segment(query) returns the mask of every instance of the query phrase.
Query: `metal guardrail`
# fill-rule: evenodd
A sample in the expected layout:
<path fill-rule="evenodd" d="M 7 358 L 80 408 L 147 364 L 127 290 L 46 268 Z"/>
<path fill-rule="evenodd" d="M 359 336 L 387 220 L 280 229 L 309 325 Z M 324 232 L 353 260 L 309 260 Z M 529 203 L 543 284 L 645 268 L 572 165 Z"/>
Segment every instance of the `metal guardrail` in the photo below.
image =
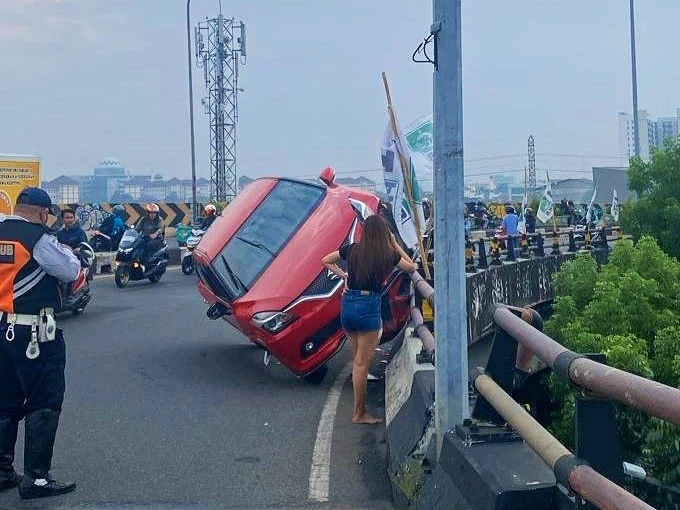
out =
<path fill-rule="evenodd" d="M 553 471 L 559 484 L 601 509 L 652 509 L 649 505 L 623 489 L 609 478 L 619 479 L 610 473 L 600 459 L 598 469 L 609 474 L 607 478 L 586 463 L 604 453 L 577 449 L 577 455 L 573 454 L 536 421 L 509 393 L 520 387 L 513 379 L 524 355 L 516 355 L 515 349 L 535 356 L 559 376 L 565 378 L 592 397 L 583 397 L 601 410 L 592 415 L 607 420 L 615 427 L 613 408 L 609 410 L 609 418 L 604 418 L 610 399 L 630 406 L 676 425 L 680 425 L 680 390 L 600 363 L 590 358 L 567 349 L 532 325 L 531 313 L 521 313 L 521 309 L 495 304 L 492 310 L 493 323 L 497 328 L 497 335 L 486 370 L 477 367 L 471 374 L 471 383 L 484 400 L 477 400 L 473 414 L 476 418 L 502 424 L 503 420 L 514 429 Z M 590 433 L 585 422 L 577 420 L 577 435 Z M 608 433 L 616 435 L 615 428 Z M 617 456 L 610 450 L 609 455 Z"/>
<path fill-rule="evenodd" d="M 603 476 L 576 457 L 530 415 L 526 410 L 504 391 L 481 369 L 475 369 L 471 375 L 475 388 L 512 427 L 553 471 L 558 482 L 602 510 L 655 510 L 651 506 Z"/>

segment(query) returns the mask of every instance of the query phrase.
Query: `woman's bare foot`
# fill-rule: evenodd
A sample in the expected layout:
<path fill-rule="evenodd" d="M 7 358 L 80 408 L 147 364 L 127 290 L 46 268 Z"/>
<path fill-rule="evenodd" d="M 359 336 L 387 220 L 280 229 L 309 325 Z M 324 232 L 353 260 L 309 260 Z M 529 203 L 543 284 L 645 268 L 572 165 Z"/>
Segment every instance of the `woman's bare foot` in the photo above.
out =
<path fill-rule="evenodd" d="M 360 415 L 354 415 L 352 419 L 352 423 L 357 424 L 374 424 L 381 423 L 384 421 L 381 419 L 365 413 Z"/>

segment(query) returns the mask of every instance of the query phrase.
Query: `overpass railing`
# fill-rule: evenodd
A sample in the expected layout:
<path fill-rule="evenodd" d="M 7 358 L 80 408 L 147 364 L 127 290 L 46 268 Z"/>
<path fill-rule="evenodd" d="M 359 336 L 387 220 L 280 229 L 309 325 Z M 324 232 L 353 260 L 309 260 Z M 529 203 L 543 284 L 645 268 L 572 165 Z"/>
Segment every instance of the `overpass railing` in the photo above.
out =
<path fill-rule="evenodd" d="M 553 471 L 558 484 L 600 509 L 648 509 L 653 508 L 619 486 L 623 481 L 623 461 L 612 401 L 625 404 L 675 425 L 680 425 L 680 390 L 609 366 L 595 360 L 602 359 L 602 355 L 584 355 L 570 351 L 541 331 L 542 322 L 537 312 L 529 309 L 518 309 L 497 304 L 491 309 L 496 333 L 486 368 L 475 368 L 470 375 L 471 385 L 478 394 L 472 414 L 473 418 L 457 429 L 460 435 L 473 441 L 480 423 L 507 424 L 524 440 Z M 576 400 L 576 454 L 572 453 L 538 423 L 517 400 L 523 401 L 522 395 L 535 394 L 538 387 L 535 379 L 533 389 L 527 381 L 534 374 L 526 369 L 527 355 L 542 362 L 542 368 L 532 372 L 545 374 L 550 368 L 559 377 L 564 378 L 581 391 Z"/>

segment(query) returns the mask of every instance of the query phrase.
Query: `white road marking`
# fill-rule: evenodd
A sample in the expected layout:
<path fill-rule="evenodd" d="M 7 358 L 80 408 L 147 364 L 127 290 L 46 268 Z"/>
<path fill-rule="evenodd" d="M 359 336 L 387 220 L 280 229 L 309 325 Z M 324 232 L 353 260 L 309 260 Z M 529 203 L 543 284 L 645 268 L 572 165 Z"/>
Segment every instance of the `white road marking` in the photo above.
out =
<path fill-rule="evenodd" d="M 309 491 L 308 500 L 318 502 L 325 502 L 329 501 L 330 477 L 330 467 L 333 429 L 339 401 L 344 384 L 352 369 L 351 361 L 344 367 L 335 380 L 333 385 L 329 391 L 318 426 L 309 479 Z"/>

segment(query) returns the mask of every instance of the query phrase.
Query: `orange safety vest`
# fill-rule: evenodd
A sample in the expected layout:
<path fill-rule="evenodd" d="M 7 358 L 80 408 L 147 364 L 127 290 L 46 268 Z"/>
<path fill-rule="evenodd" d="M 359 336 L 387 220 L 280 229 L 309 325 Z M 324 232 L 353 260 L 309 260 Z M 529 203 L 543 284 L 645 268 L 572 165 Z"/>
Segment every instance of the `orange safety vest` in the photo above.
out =
<path fill-rule="evenodd" d="M 16 219 L 6 219 L 0 222 L 0 311 L 8 313 L 15 313 L 35 315 L 43 308 L 58 308 L 60 304 L 59 288 L 57 279 L 47 274 L 33 258 L 33 249 L 41 237 L 47 232 L 46 228 L 38 224 Z"/>

